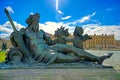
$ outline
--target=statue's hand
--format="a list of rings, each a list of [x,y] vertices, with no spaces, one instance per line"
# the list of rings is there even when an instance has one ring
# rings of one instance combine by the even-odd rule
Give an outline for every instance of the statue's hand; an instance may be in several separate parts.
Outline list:
[[[55,62],[56,58],[57,58],[57,54],[52,54],[48,51],[46,52],[45,50],[39,57],[39,59],[38,57],[36,61],[38,61],[40,63],[45,63],[46,65],[53,64],[51,63]]]

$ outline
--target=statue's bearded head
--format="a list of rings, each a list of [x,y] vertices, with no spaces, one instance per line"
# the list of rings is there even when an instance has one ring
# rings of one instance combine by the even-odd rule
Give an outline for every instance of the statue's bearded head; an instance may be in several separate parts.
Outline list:
[[[28,24],[28,28],[29,27],[35,32],[37,32],[39,29],[39,22],[40,16],[37,12],[36,14],[31,15],[27,18],[26,23]]]

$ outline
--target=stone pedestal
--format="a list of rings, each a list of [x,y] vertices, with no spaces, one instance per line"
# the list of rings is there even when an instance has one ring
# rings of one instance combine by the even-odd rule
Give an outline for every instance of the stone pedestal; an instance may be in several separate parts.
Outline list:
[[[0,80],[120,80],[120,73],[118,73],[112,68],[83,68],[81,69],[0,69]]]

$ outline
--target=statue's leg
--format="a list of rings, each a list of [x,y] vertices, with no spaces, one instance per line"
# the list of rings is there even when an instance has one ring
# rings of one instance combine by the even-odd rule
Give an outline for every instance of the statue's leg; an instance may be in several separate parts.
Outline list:
[[[100,58],[87,52],[83,50],[70,45],[60,44],[56,44],[53,48],[59,51],[64,52],[70,53],[74,53],[74,55],[76,55],[78,57],[82,58],[82,57],[86,59],[86,58],[94,62]]]
[[[58,52],[55,50],[50,49],[48,50],[44,50],[40,52],[43,53],[39,55],[36,59],[37,62],[41,63],[45,63],[47,66],[47,64],[51,64],[55,62],[56,63],[61,62],[59,63],[68,62],[74,62],[80,60],[79,58],[74,55],[68,54],[66,55],[62,53]]]
[[[68,52],[72,53],[70,52],[75,53],[73,54],[80,58],[86,60],[94,62],[98,62],[98,64],[102,64],[103,60],[104,60],[112,56],[112,54],[105,55],[100,57],[93,55],[83,50],[70,45],[60,44],[56,44],[53,48],[57,50],[62,52],[62,51],[70,53]]]
[[[30,55],[30,52],[26,47],[22,37],[20,34],[14,33],[14,40],[19,48],[23,51],[24,55],[28,58],[28,61],[33,62],[34,62],[34,58],[33,60],[31,53]]]
[[[70,62],[75,62],[80,60],[80,58],[75,56],[76,55],[68,54],[66,55],[62,53],[56,53],[58,54],[57,57],[56,61],[54,61],[58,63],[59,62],[67,62],[65,63]]]

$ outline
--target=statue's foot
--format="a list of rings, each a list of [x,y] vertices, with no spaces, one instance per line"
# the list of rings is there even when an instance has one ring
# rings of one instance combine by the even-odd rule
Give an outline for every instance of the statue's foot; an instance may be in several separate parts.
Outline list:
[[[100,64],[102,64],[104,60],[110,58],[113,54],[114,53],[109,53],[107,54],[103,54],[105,55],[101,56],[97,63]]]

